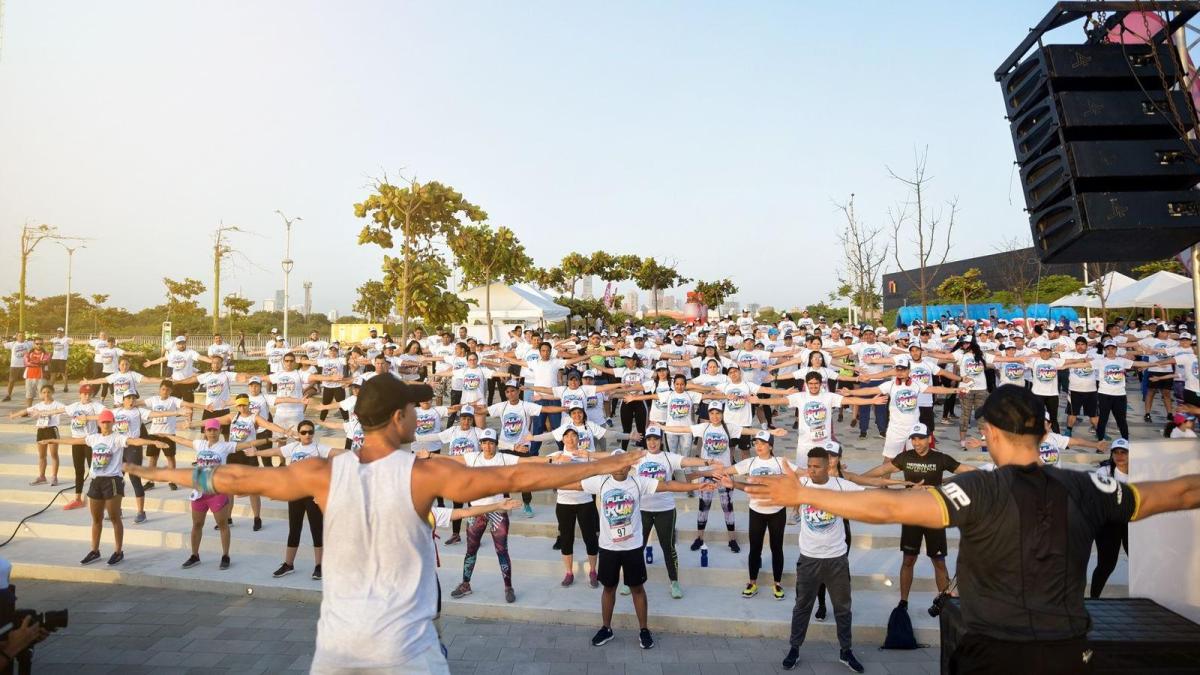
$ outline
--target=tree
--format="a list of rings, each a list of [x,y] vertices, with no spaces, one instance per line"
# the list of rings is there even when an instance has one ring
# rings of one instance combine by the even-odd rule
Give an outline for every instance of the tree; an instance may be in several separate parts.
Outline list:
[[[576,252],[572,252],[564,256],[560,263],[559,268],[561,270],[566,292],[570,298],[574,299],[576,286],[585,276],[589,276],[592,270],[591,257]]]
[[[868,319],[877,318],[877,311],[881,305],[882,298],[878,291],[879,285],[879,275],[887,258],[889,246],[880,239],[881,228],[872,228],[863,224],[856,215],[854,208],[854,194],[850,194],[849,201],[835,206],[844,214],[847,223],[838,237],[843,249],[845,270],[839,270],[838,279],[841,283],[837,295],[848,299],[857,307],[863,318]]]
[[[926,175],[927,149],[915,159],[915,165],[911,177],[901,177],[889,168],[888,173],[895,180],[906,186],[909,191],[909,197],[894,209],[889,210],[893,233],[892,250],[896,265],[916,291],[922,306],[922,322],[928,322],[928,298],[935,290],[936,279],[951,247],[950,241],[958,209],[956,197],[947,202],[948,215],[944,209],[929,211],[926,193],[931,177]],[[900,249],[901,231],[908,229],[913,238],[909,241],[915,248],[915,271],[901,262]],[[944,229],[944,244],[938,242]],[[938,258],[937,249],[941,249],[940,260]],[[930,266],[930,260],[938,261]]]
[[[100,311],[102,311],[104,303],[111,297],[107,294],[93,294],[90,296],[93,306],[94,332],[98,332],[98,320]]]
[[[936,288],[939,297],[951,301],[961,301],[963,308],[963,317],[969,316],[968,306],[972,300],[981,300],[989,296],[988,286],[980,277],[982,272],[976,268],[970,268],[962,274],[948,277]]]
[[[723,304],[727,298],[738,293],[739,289],[728,277],[712,282],[697,281],[694,290],[705,306],[715,308]]]
[[[659,292],[690,281],[691,280],[679,274],[676,270],[677,263],[664,264],[653,258],[646,258],[641,260],[640,266],[631,277],[640,289],[651,291],[652,295],[654,312],[657,318],[659,314]]]
[[[529,277],[532,282],[543,289],[553,290],[563,294],[568,292],[566,280],[562,269],[558,267],[550,268],[536,268],[531,271]]]
[[[414,178],[399,186],[388,183],[386,177],[375,185],[375,192],[354,206],[355,217],[371,219],[359,234],[358,243],[362,245],[373,243],[385,249],[394,248],[394,232],[400,235],[400,255],[394,259],[384,258],[385,282],[397,299],[396,303],[401,315],[401,334],[407,336],[409,319],[418,305],[447,309],[452,316],[461,308],[465,317],[465,302],[460,308],[443,296],[450,271],[443,260],[440,265],[430,259],[437,256],[434,246],[437,237],[449,241],[463,224],[463,219],[472,222],[483,222],[488,216],[482,209],[464,199],[462,194],[450,187],[434,181],[422,183]],[[435,294],[419,299],[413,294],[419,289]],[[419,281],[415,278],[419,273],[423,278]],[[445,271],[439,279],[436,274]]]
[[[1168,258],[1166,259],[1149,262],[1135,267],[1131,270],[1139,280],[1149,276],[1160,271],[1168,271],[1176,274],[1185,275],[1186,273],[1181,263],[1176,258]]]
[[[489,343],[493,338],[493,325],[491,313],[490,288],[492,283],[501,282],[508,284],[525,281],[534,267],[533,262],[516,236],[509,228],[503,226],[494,231],[485,225],[465,225],[449,240],[450,246],[463,272],[462,281],[464,288],[469,284],[485,286],[485,316],[488,326]]]
[[[1098,299],[1101,305],[1101,318],[1107,324],[1108,297],[1113,290],[1111,282],[1106,284],[1104,279],[1116,270],[1116,264],[1109,262],[1104,263],[1085,263],[1089,275],[1088,294]]]
[[[1042,266],[1034,251],[1031,241],[1027,238],[1013,237],[1004,240],[994,248],[999,253],[1006,254],[1007,260],[998,267],[998,274],[1005,290],[995,293],[995,298],[1006,306],[1019,309],[1022,316],[1028,316],[1028,307],[1033,301],[1037,292],[1037,284],[1042,272]]]
[[[1077,292],[1083,285],[1082,281],[1070,275],[1059,274],[1042,277],[1036,287],[1036,300],[1040,303],[1046,303],[1051,302],[1061,297]]]
[[[387,317],[390,312],[395,301],[395,297],[383,282],[375,280],[368,280],[356,289],[357,299],[351,309],[355,312],[361,314],[366,318],[368,323],[374,323]]]
[[[419,255],[413,256],[407,265],[399,258],[385,256],[383,266],[384,275],[383,282],[393,300],[394,306],[401,311],[405,301],[411,316],[422,318],[426,327],[433,330],[465,321],[470,308],[468,303],[444,287],[450,275],[450,270],[444,258],[435,251],[431,249]],[[407,322],[403,322],[402,335],[407,338]]]
[[[207,289],[201,281],[190,278],[185,278],[181,281],[176,281],[164,276],[163,281],[166,290],[167,306],[167,320],[171,320],[174,313],[200,309],[193,299],[203,293]]]
[[[253,305],[252,300],[235,295],[228,295],[222,300],[229,316],[229,330],[231,337],[234,330],[234,316],[247,316]]]

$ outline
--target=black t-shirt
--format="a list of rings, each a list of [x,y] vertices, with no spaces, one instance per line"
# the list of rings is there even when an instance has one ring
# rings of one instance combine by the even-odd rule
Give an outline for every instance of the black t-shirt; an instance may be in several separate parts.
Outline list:
[[[960,528],[961,540],[957,571],[963,613],[968,632],[998,639],[1020,641],[1084,638],[1091,624],[1083,603],[1088,561],[1095,535],[1105,524],[1127,522],[1136,517],[1139,497],[1136,488],[1095,473],[1033,465],[1000,467],[994,471],[975,471],[955,475],[934,491],[945,507],[947,525]]]
[[[952,457],[944,453],[932,450],[921,456],[914,450],[905,450],[891,460],[891,464],[903,472],[905,480],[913,483],[922,482],[923,486],[935,487],[942,484],[943,475],[946,471],[952,473],[959,468],[960,463]]]

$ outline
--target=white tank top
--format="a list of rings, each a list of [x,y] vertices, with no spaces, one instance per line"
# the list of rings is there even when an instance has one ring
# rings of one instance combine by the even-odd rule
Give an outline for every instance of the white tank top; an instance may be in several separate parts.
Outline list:
[[[311,672],[321,673],[358,668],[388,669],[407,664],[427,650],[438,650],[438,639],[434,625],[438,593],[434,544],[429,523],[414,510],[410,488],[414,454],[397,450],[381,460],[362,464],[355,453],[345,453],[332,459],[328,501],[324,513],[325,540],[323,594]]]

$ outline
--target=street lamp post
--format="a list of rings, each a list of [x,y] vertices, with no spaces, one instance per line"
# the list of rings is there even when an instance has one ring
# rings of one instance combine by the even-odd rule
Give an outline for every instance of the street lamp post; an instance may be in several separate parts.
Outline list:
[[[289,276],[293,266],[293,261],[290,256],[290,235],[293,222],[302,221],[302,217],[296,217],[292,219],[288,219],[281,210],[274,211],[284,220],[286,236],[285,241],[285,255],[281,263],[282,268],[284,275],[284,283],[283,332],[285,343],[290,344],[288,340],[289,318],[289,304],[290,300],[289,287]]]
[[[86,248],[82,245],[72,247],[58,241],[58,245],[62,247],[68,254],[67,288],[66,295],[64,327],[64,335],[69,337],[70,333],[69,328],[70,313],[72,289],[72,279],[73,257],[74,252],[79,248]]]

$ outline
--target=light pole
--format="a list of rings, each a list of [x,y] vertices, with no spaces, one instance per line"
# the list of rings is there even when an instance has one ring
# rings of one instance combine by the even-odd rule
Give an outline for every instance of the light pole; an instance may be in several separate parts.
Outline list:
[[[64,249],[68,254],[67,286],[65,307],[64,330],[64,336],[70,337],[69,327],[72,287],[73,253],[78,249],[87,247],[81,244],[72,248],[61,241],[55,242]]]
[[[286,344],[291,344],[288,340],[289,312],[289,276],[293,266],[293,261],[290,257],[290,235],[293,222],[302,221],[302,217],[296,217],[292,219],[288,219],[281,210],[276,209],[275,211],[284,221],[286,234],[285,245],[285,256],[281,262],[284,278],[283,336]]]

